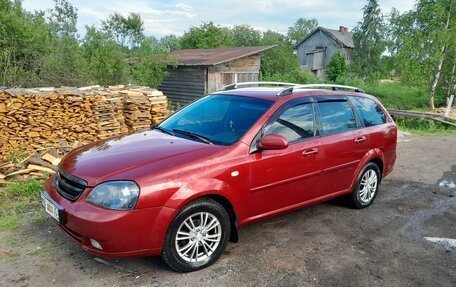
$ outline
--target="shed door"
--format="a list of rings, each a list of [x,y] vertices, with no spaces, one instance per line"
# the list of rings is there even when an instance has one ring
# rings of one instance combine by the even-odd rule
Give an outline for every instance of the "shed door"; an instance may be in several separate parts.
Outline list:
[[[323,68],[323,59],[324,53],[323,51],[319,51],[312,54],[313,59],[312,60],[312,70],[318,70]]]

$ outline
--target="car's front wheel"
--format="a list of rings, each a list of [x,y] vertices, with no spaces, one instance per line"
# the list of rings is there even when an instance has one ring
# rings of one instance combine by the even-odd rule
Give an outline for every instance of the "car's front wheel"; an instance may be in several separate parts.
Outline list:
[[[208,198],[201,198],[191,202],[181,209],[181,210],[172,222],[165,237],[162,253],[162,257],[167,264],[176,271],[183,272],[189,272],[204,268],[214,263],[220,257],[226,246],[230,235],[230,224],[229,217],[226,211],[220,204],[213,200]]]
[[[375,199],[378,192],[381,179],[381,175],[380,170],[377,164],[373,162],[369,162],[363,169],[360,174],[358,178],[357,183],[350,197],[353,207],[360,209],[365,208],[371,205]]]

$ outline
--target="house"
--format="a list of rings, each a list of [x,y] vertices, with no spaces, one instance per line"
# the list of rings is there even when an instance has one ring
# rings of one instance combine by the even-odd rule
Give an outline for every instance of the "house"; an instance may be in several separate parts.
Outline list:
[[[298,62],[300,66],[305,66],[320,78],[325,78],[325,70],[330,61],[332,56],[339,50],[345,57],[347,64],[351,64],[352,60],[352,52],[354,48],[353,33],[348,31],[348,27],[340,26],[339,30],[335,30],[322,27],[319,27],[312,32],[304,39],[295,46],[295,49],[297,53]]]
[[[258,81],[260,72],[261,54],[265,51],[272,49],[275,45],[263,46],[231,48],[197,49],[193,49],[179,50],[171,52],[170,56],[175,62],[169,65],[167,70],[169,74],[163,81],[158,88],[165,93],[165,94],[172,103],[186,104],[207,94],[215,91],[227,84],[238,82]]]

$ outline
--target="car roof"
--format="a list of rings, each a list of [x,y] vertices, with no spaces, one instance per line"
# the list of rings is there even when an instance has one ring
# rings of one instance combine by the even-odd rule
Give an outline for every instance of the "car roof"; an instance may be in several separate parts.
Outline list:
[[[278,93],[284,90],[284,87],[250,87],[246,88],[240,88],[212,93],[212,94],[223,95],[229,95],[249,97],[267,100],[275,102],[284,99],[282,98],[293,99],[308,96],[345,96],[349,95],[354,96],[360,96],[373,97],[360,92],[356,92],[341,90],[315,89],[300,89],[296,90],[289,94],[278,96]]]

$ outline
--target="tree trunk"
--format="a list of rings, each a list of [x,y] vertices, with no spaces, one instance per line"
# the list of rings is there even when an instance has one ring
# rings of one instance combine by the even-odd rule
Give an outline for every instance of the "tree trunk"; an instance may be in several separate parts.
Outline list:
[[[440,77],[441,71],[443,64],[445,49],[445,45],[443,45],[441,49],[441,55],[438,63],[437,63],[434,75],[434,78],[432,82],[429,97],[429,106],[430,110],[434,111],[435,109],[434,99],[435,97],[435,93]]]
[[[446,44],[444,43],[441,48],[440,51],[440,55],[438,63],[436,65],[434,76],[431,86],[429,96],[429,106],[430,110],[434,111],[435,109],[434,99],[435,97],[435,92],[439,81],[442,68],[444,59],[444,55],[446,50]],[[451,14],[452,2],[450,4],[450,8],[448,12],[448,15],[447,20],[445,26],[445,33],[447,33],[449,26]]]

